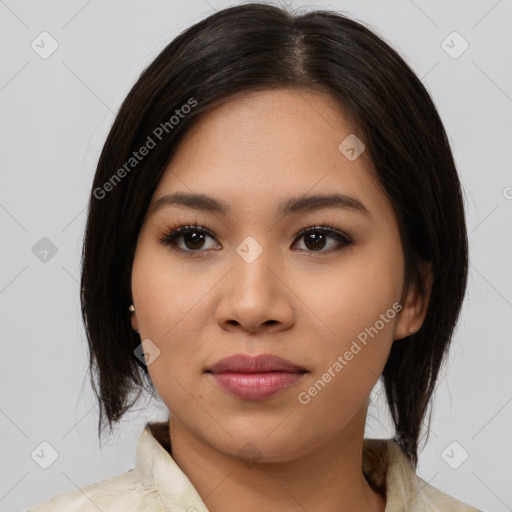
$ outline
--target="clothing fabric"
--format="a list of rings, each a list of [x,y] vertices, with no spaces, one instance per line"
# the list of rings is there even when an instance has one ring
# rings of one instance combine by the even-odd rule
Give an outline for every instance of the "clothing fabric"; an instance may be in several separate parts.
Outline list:
[[[135,467],[126,473],[51,498],[33,507],[29,512],[124,512],[209,512],[192,483],[172,458],[168,427],[166,422],[146,423],[144,431],[137,442]],[[386,496],[386,505],[385,512],[482,512],[444,493],[432,486],[416,475],[413,467],[396,442],[391,439],[381,439],[365,438],[363,442],[363,472],[373,489]]]

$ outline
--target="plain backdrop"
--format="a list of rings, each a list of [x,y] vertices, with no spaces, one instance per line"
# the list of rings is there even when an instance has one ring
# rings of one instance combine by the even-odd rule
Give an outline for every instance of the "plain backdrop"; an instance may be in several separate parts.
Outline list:
[[[80,257],[87,202],[99,152],[122,100],[142,71],[169,41],[184,29],[221,8],[238,3],[218,0],[156,1],[128,0],[73,0],[69,1],[0,0],[0,131],[2,182],[0,193],[1,254],[0,277],[1,332],[0,379],[0,511],[24,511],[42,500],[125,472],[135,465],[135,445],[146,421],[167,418],[164,405],[144,400],[127,416],[101,451],[96,433],[98,412],[87,374],[88,353],[79,308]],[[512,176],[510,158],[512,138],[512,0],[452,1],[367,0],[322,2],[286,2],[297,9],[323,8],[337,10],[369,25],[404,57],[429,89],[447,129],[466,196],[471,264],[467,296],[446,369],[441,376],[435,397],[430,437],[419,457],[418,475],[444,492],[485,511],[512,511],[512,381],[511,376],[512,350]],[[393,433],[380,382],[373,393],[365,437],[390,437]],[[46,470],[35,461],[42,449],[56,457]]]

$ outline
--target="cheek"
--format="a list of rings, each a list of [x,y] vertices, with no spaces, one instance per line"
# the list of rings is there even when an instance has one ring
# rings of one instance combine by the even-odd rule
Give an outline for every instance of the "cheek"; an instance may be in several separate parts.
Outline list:
[[[403,280],[403,262],[400,252],[395,251],[390,243],[387,247],[381,245],[378,251],[375,247],[368,247],[355,253],[353,259],[347,260],[339,268],[322,281],[322,287],[318,287],[318,279],[313,289],[313,281],[304,284],[301,293],[309,307],[315,314],[311,319],[322,333],[308,359],[316,362],[314,369],[319,382],[312,393],[318,392],[323,398],[312,400],[320,408],[336,402],[346,411],[353,410],[368,396],[378,379],[388,358],[393,341],[394,326],[401,307],[399,303]],[[319,290],[312,294],[311,289]]]
[[[393,278],[387,280],[378,279],[366,268],[364,272],[351,272],[344,280],[331,281],[330,286],[339,290],[327,299],[327,295],[318,298],[317,306],[323,306],[325,315],[321,317],[325,325],[322,329],[323,335],[319,336],[314,347],[305,347],[304,356],[307,360],[315,362],[312,368],[313,372],[307,384],[299,390],[298,401],[307,413],[313,423],[312,428],[336,430],[339,426],[348,422],[362,407],[381,375],[392,347],[394,324],[401,307],[395,298],[399,296]],[[324,424],[328,417],[328,425]]]
[[[200,297],[208,291],[207,283],[198,283],[176,263],[169,265],[170,258],[165,258],[165,251],[156,250],[149,244],[140,246],[135,256],[132,271],[132,293],[137,304],[136,309],[141,339],[148,339],[158,347],[159,354],[147,368],[155,389],[168,408],[179,409],[191,405],[192,396],[187,390],[193,389],[189,384],[198,378],[201,369],[197,364],[197,340],[201,340],[200,331],[202,322],[198,317]]]
[[[183,324],[189,323],[195,312],[194,308],[204,293],[208,283],[197,282],[191,274],[190,269],[173,259],[160,247],[155,247],[155,243],[147,239],[148,235],[140,238],[134,260],[132,271],[132,291],[134,299],[137,303],[137,314],[141,335],[166,342],[172,339],[181,328]],[[193,332],[188,337],[193,339]]]
[[[187,384],[190,380],[199,377],[193,372],[199,372],[200,368],[190,366],[197,356],[197,347],[194,341],[201,338],[196,331],[198,325],[195,307],[200,297],[195,296],[201,291],[191,285],[191,278],[178,267],[169,265],[161,256],[162,251],[149,250],[148,246],[140,245],[137,249],[132,270],[132,292],[136,305],[136,312],[141,340],[149,339],[157,347],[158,355],[148,366],[149,375],[157,392],[167,406],[173,409],[187,407],[191,399],[185,390],[191,388]],[[189,289],[196,292],[188,292]]]
[[[400,300],[403,283],[403,261],[400,255],[392,251],[377,250],[370,247],[353,254],[335,271],[331,272],[323,278],[313,277],[309,280],[303,281],[301,287],[301,295],[308,298],[306,302],[324,323],[324,328],[335,336],[340,336],[344,339],[355,337],[366,328],[371,326],[396,303]],[[393,323],[389,321],[383,331],[389,331]]]

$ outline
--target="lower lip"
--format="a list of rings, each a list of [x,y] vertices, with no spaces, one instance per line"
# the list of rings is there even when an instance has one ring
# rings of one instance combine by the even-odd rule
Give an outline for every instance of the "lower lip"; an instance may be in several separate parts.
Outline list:
[[[301,379],[303,373],[279,372],[251,373],[227,373],[211,374],[216,383],[224,390],[240,398],[247,400],[259,400],[269,397],[294,384]]]

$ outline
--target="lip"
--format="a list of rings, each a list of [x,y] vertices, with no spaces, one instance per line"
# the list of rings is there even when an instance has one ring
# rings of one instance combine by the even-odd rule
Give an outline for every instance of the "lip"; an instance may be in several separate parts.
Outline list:
[[[207,369],[207,372],[215,374],[222,373],[258,373],[277,372],[300,373],[306,372],[306,369],[287,360],[281,357],[270,354],[261,354],[256,356],[252,356],[245,354],[235,354],[216,362],[214,365]]]
[[[220,360],[208,369],[207,371],[215,374],[231,372],[234,373],[250,373],[281,372],[298,373],[305,372],[306,369],[278,356],[270,354],[261,354],[256,356],[252,356],[244,354],[236,354]]]
[[[277,372],[253,373],[227,373],[209,374],[220,388],[234,396],[247,400],[263,400],[293,385],[303,378],[303,373]]]
[[[262,354],[255,357],[243,354],[237,354],[219,361],[206,371],[221,389],[237,397],[247,400],[261,400],[269,397],[293,385],[300,380],[307,370],[287,360],[271,354]]]

